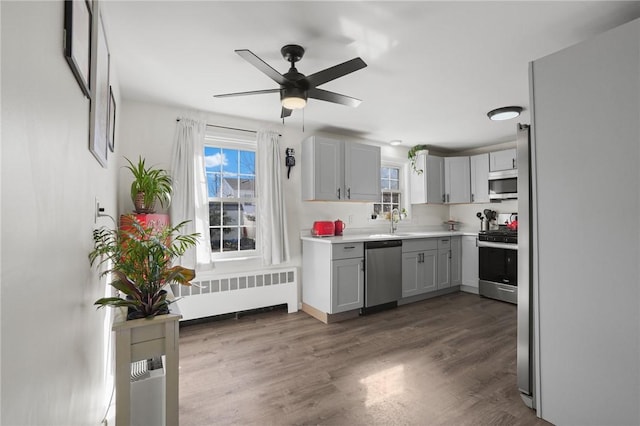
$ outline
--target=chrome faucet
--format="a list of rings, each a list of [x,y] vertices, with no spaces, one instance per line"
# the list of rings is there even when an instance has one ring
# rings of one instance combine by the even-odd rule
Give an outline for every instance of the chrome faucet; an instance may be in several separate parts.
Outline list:
[[[394,234],[397,229],[397,226],[400,218],[400,214],[399,209],[395,208],[391,211],[390,218],[390,230],[391,234]]]

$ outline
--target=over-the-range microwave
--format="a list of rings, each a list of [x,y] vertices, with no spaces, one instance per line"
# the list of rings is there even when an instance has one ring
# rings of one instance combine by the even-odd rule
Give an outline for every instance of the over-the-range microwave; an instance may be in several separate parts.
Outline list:
[[[517,199],[517,169],[513,169],[511,170],[506,170],[502,171],[490,172],[488,177],[489,191],[489,196],[490,200],[494,200]]]

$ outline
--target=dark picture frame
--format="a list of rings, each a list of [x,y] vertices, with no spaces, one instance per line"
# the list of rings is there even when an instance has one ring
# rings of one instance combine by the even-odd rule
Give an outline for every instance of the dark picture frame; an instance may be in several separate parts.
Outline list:
[[[108,145],[109,149],[113,154],[115,146],[115,129],[116,109],[116,105],[112,87],[110,85],[109,92],[109,109],[108,132]]]
[[[90,82],[91,76],[91,44],[92,16],[91,5],[85,0],[65,0],[64,5],[64,55],[82,91],[86,97],[91,98]]]
[[[91,100],[90,133],[89,149],[100,164],[105,168],[107,167],[108,139],[109,99],[109,66],[110,56],[100,10],[100,3],[94,0],[93,7],[92,61]]]

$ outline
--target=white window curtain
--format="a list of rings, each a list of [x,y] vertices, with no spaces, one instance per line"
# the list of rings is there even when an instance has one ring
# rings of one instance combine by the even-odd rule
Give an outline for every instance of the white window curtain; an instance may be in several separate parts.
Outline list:
[[[276,265],[288,261],[290,257],[286,223],[286,213],[284,195],[282,189],[281,179],[283,168],[282,169],[278,132],[261,130],[257,134],[257,165],[258,199],[259,210],[258,219],[259,241],[264,265]]]
[[[204,141],[206,124],[197,120],[182,118],[177,122],[172,159],[172,166],[173,194],[170,209],[171,222],[174,226],[183,221],[189,221],[182,230],[183,233],[200,233],[199,241],[197,245],[185,253],[179,261],[182,266],[193,268],[200,266],[210,266],[211,262],[210,256],[208,199],[204,163]]]

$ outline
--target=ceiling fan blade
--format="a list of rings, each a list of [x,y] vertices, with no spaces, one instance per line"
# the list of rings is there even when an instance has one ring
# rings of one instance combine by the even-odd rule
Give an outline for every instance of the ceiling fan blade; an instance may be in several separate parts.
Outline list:
[[[358,57],[353,59],[307,76],[307,80],[309,81],[311,87],[316,87],[330,81],[338,78],[366,67],[368,65],[360,58]]]
[[[244,59],[253,65],[269,77],[276,82],[281,85],[285,84],[289,82],[285,77],[261,59],[249,50],[245,49],[242,49],[234,51]]]
[[[281,117],[279,118],[284,118],[290,116],[292,112],[292,110],[282,107],[281,113]]]
[[[213,96],[217,98],[230,97],[238,96],[253,95],[259,94],[274,93],[279,93],[281,89],[267,89],[266,90],[250,91],[246,92],[242,92],[223,94],[215,95]]]
[[[357,107],[362,101],[358,99],[340,94],[316,88],[308,90],[308,97],[329,102],[336,103],[352,107]]]

